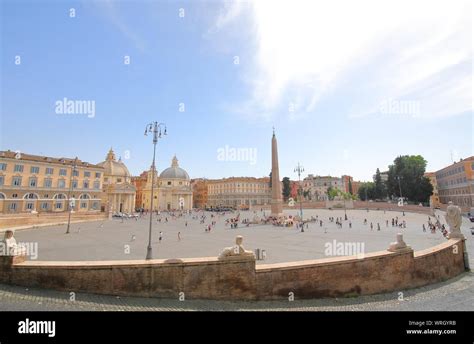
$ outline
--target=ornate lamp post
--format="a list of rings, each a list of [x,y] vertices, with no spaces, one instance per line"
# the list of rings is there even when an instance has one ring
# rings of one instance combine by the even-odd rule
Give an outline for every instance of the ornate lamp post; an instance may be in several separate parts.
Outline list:
[[[154,145],[152,166],[151,185],[151,198],[150,209],[149,232],[149,240],[147,249],[146,260],[152,259],[152,248],[151,244],[152,230],[153,201],[154,197],[153,192],[154,194],[154,178],[155,164],[156,146],[158,139],[162,137],[162,126],[164,129],[163,135],[167,135],[166,125],[164,123],[160,123],[156,122],[149,123],[146,127],[145,132],[145,137],[149,133],[153,133],[153,145]]]
[[[301,180],[300,176],[304,171],[303,165],[302,167],[298,161],[298,165],[293,171],[298,173],[298,179],[300,187],[300,215],[302,224],[303,224],[301,228],[301,232],[304,232],[303,215],[302,204],[303,190],[301,184]]]
[[[70,224],[72,208],[73,208],[74,204],[73,200],[71,200],[70,195],[73,189],[72,180],[73,182],[73,175],[76,170],[77,166],[77,162],[78,158],[76,157],[73,162],[73,164],[71,167],[71,171],[69,183],[68,198],[68,212],[69,210],[68,216],[68,220],[66,234],[70,234]]]

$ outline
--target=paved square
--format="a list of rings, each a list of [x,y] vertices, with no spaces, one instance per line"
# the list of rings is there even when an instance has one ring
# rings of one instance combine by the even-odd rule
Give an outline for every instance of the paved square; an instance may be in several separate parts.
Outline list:
[[[257,261],[257,264],[324,258],[328,257],[325,253],[325,244],[335,241],[343,243],[363,243],[365,253],[387,249],[390,242],[395,241],[397,232],[403,232],[406,243],[416,250],[424,249],[441,243],[446,240],[438,230],[434,235],[428,230],[424,233],[421,225],[429,220],[427,215],[411,213],[402,214],[398,211],[383,211],[347,210],[349,221],[343,221],[343,228],[337,228],[336,224],[328,221],[328,216],[344,218],[344,210],[313,209],[304,211],[304,217],[317,216],[323,220],[323,227],[318,223],[310,223],[304,233],[294,227],[286,228],[269,225],[251,225],[247,227],[241,224],[235,230],[225,225],[225,220],[235,215],[229,214],[212,219],[210,211],[205,213],[207,217],[204,224],[188,215],[165,222],[166,213],[161,214],[162,222],[158,222],[155,214],[153,224],[153,258],[181,258],[217,256],[224,247],[233,246],[236,235],[244,235],[244,247],[250,251],[258,248],[266,250],[266,260]],[[71,225],[71,234],[65,235],[65,225],[22,230],[14,233],[18,242],[38,242],[38,260],[114,260],[145,259],[148,240],[148,230],[149,216],[136,220],[132,219],[124,220],[116,219],[100,222],[77,223]],[[462,231],[467,238],[467,246],[471,262],[474,255],[470,230],[471,224],[467,219],[463,219]],[[398,216],[399,221],[406,221],[407,227],[402,229],[391,226],[391,219]],[[241,212],[241,219],[248,218],[252,219],[254,215],[253,211]],[[206,232],[205,227],[213,220],[218,222],[210,232]],[[295,209],[284,212],[295,215],[299,211]],[[445,223],[443,213],[439,212],[441,222]],[[164,233],[162,241],[158,240],[160,231]],[[374,230],[369,229],[371,221],[374,225]],[[377,223],[380,223],[381,230],[377,232]],[[362,224],[367,217],[368,225]],[[347,225],[352,221],[352,229]],[[179,231],[181,240],[177,240]],[[389,221],[388,228],[385,220]]]

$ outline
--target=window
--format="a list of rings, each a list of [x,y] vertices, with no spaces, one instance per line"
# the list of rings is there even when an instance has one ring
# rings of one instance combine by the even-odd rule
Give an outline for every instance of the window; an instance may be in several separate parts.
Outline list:
[[[12,186],[21,186],[22,178],[18,176],[16,176],[12,178]]]
[[[54,173],[54,169],[52,168],[46,168],[46,174],[48,175],[52,175]]]
[[[3,186],[4,184],[4,176],[0,176],[0,186]]]
[[[34,203],[30,202],[29,201],[26,205],[26,209],[29,210],[33,210],[34,208]]]
[[[84,209],[87,208],[87,202],[82,202],[81,201],[80,208]]]
[[[100,178],[101,177],[101,173],[97,172],[95,174],[95,178]]]
[[[5,163],[0,163],[0,171],[5,171],[7,166],[7,164]]]
[[[16,166],[15,164],[14,171],[15,172],[23,172],[24,166],[25,165],[21,165],[17,164]]]
[[[43,210],[47,210],[48,208],[48,203],[46,202],[42,202],[41,205],[41,209]]]
[[[84,177],[90,177],[90,173],[91,174],[89,171],[84,171]]]
[[[98,210],[99,206],[99,202],[98,201],[94,201],[92,204],[92,207],[90,207],[94,210]]]
[[[79,175],[79,171],[75,169],[73,171],[73,175],[74,177],[78,177]]]
[[[44,181],[44,185],[42,185],[46,188],[48,188],[52,187],[52,179],[50,178],[45,178]]]
[[[83,183],[83,187],[84,189],[88,189],[89,187],[89,181],[84,181]]]
[[[18,198],[18,194],[14,193],[13,195],[12,193],[12,198]]]
[[[17,203],[11,203],[9,208],[11,212],[12,211],[16,211],[17,207]]]
[[[93,183],[94,186],[94,189],[100,189],[100,181],[94,181],[94,185]]]
[[[67,176],[67,170],[63,168],[59,170],[59,175],[62,176]]]
[[[121,178],[117,178],[117,183],[121,183],[122,181],[122,179]]]
[[[73,190],[75,188],[77,188],[78,184],[77,180],[73,180],[72,182],[72,186]]]
[[[30,173],[33,174],[38,174],[39,172],[39,167],[35,166],[31,166],[30,169]]]
[[[62,209],[62,202],[56,202],[56,209]]]
[[[37,178],[35,177],[31,177],[29,180],[29,187],[36,187],[37,185]]]
[[[64,179],[60,179],[59,181],[58,179],[58,188],[65,188],[65,181]]]
[[[44,194],[43,198],[47,199],[48,197],[49,199],[49,195],[48,194]]]
[[[168,180],[167,185],[171,185],[172,183],[173,182],[169,181]]]

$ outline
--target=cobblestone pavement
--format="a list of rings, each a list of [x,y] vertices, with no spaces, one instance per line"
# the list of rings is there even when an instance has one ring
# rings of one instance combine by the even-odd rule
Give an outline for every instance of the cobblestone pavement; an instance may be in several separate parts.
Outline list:
[[[79,293],[75,294],[75,301],[70,301],[70,293],[0,284],[0,311],[474,311],[474,272],[467,272],[451,280],[425,287],[386,294],[348,298],[299,300],[297,294],[294,301],[264,301],[242,302],[198,300],[188,300],[182,301],[170,299],[107,296]]]

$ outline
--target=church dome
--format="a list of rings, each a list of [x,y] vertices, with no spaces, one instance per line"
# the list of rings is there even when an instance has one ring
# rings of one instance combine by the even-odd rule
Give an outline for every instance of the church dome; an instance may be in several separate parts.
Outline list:
[[[179,167],[178,162],[178,160],[175,155],[172,160],[172,166],[162,171],[160,175],[160,178],[165,179],[183,179],[188,180],[190,179],[188,173],[183,169]]]
[[[120,158],[119,161],[116,161],[115,155],[112,149],[110,149],[107,155],[106,160],[98,164],[99,166],[103,167],[105,171],[104,172],[105,175],[121,177],[125,177],[126,178],[130,177],[130,173],[128,169],[123,162],[122,162]]]

